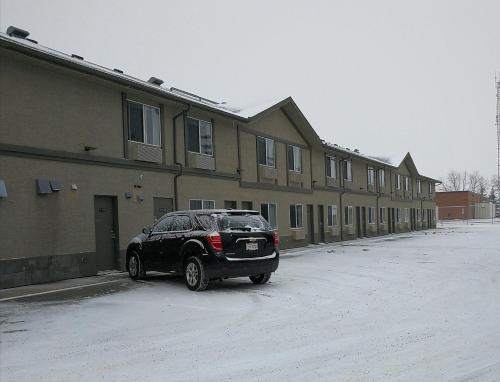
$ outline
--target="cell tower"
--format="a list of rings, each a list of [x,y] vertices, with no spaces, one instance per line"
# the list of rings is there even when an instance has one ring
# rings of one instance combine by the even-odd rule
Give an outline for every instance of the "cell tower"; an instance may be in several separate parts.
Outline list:
[[[497,151],[498,149],[497,156],[497,189],[500,189],[500,78],[499,76],[495,76],[496,90],[497,90],[496,95],[497,99],[496,112],[496,118],[497,138]]]

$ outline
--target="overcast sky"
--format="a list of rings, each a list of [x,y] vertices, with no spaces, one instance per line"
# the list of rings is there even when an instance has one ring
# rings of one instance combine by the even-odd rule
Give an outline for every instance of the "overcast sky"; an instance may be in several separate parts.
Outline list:
[[[434,177],[444,176],[449,170],[480,170],[486,177],[496,173],[495,87],[494,76],[500,69],[500,1],[427,1],[269,1],[108,1],[100,0],[68,1],[0,0],[0,29],[4,32],[10,24],[28,30],[39,43],[66,53],[76,53],[88,60],[145,79],[153,75],[164,80],[166,86],[175,86],[215,100],[250,106],[281,96],[292,96],[321,138],[372,155],[399,157],[410,150],[420,173]]]

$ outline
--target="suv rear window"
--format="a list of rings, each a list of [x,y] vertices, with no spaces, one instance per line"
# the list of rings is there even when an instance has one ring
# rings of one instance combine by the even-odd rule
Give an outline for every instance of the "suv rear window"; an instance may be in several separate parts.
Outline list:
[[[243,215],[239,214],[219,214],[218,217],[218,221],[221,231],[229,230],[250,231],[267,231],[271,230],[270,226],[262,216],[254,214],[247,214]]]

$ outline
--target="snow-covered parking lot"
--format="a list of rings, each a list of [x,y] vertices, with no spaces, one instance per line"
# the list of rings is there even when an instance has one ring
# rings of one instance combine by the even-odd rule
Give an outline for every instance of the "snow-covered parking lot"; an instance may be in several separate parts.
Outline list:
[[[213,283],[208,291],[200,293],[190,292],[179,279],[155,276],[142,283],[125,282],[126,286],[112,293],[90,298],[59,299],[54,295],[48,300],[1,303],[0,381],[6,381],[131,380],[186,381],[282,381],[286,380],[333,381],[500,381],[500,224],[453,224],[444,225],[433,231],[405,234],[292,251],[283,257],[278,270],[268,285],[254,286],[246,278]]]

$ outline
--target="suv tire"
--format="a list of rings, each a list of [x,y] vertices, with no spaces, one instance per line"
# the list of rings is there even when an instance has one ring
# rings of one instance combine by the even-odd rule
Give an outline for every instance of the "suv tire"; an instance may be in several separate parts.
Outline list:
[[[264,284],[268,282],[271,276],[271,274],[269,271],[268,273],[264,273],[259,275],[249,276],[250,280],[255,284]]]
[[[137,280],[145,278],[145,273],[144,268],[139,256],[136,252],[132,252],[132,254],[129,259],[127,266],[127,268],[130,278],[134,280]]]
[[[209,279],[207,274],[201,261],[198,257],[192,256],[187,259],[185,263],[184,270],[184,277],[185,283],[188,288],[193,291],[202,291],[207,288],[209,283]]]

